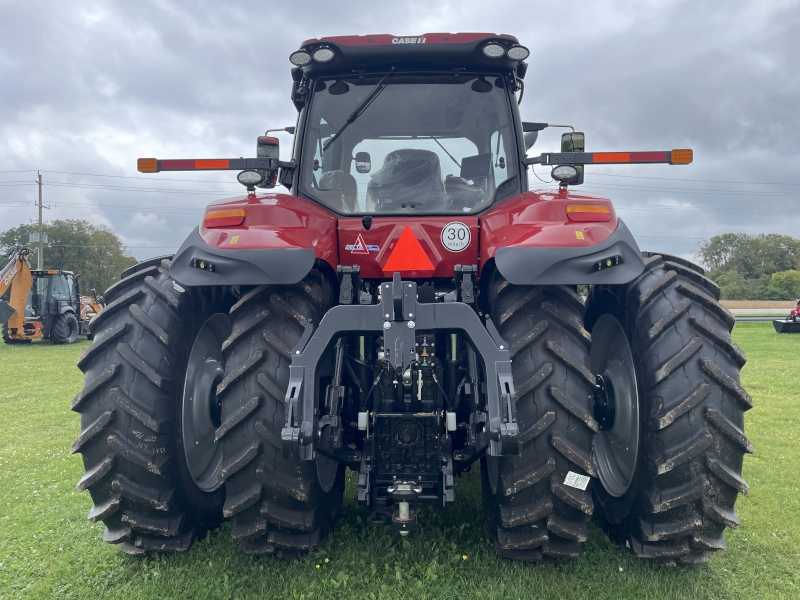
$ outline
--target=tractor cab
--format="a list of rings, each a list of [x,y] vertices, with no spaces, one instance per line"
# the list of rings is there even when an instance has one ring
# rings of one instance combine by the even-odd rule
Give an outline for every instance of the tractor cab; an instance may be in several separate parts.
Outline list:
[[[31,270],[33,281],[32,286],[27,299],[25,309],[25,317],[29,319],[43,319],[50,314],[61,314],[62,307],[80,305],[80,297],[77,282],[72,271],[50,270]]]
[[[295,85],[291,96],[300,113],[295,151],[297,166],[293,183],[299,196],[308,198],[341,215],[452,215],[477,214],[496,201],[521,190],[525,182],[517,92],[521,92],[529,51],[512,36],[476,34],[434,34],[413,38],[397,38],[390,36],[348,36],[305,41],[290,57]]]

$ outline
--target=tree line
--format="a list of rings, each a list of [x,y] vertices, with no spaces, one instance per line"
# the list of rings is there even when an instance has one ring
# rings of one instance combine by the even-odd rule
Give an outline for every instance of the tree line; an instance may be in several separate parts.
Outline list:
[[[773,234],[750,235],[741,233],[726,233],[699,244],[698,252],[701,262],[709,269],[708,276],[720,286],[722,299],[739,300],[794,300],[800,298],[800,240],[785,235]]]
[[[79,281],[82,294],[88,294],[91,289],[95,289],[99,295],[112,284],[119,279],[121,272],[137,262],[117,235],[107,227],[94,225],[84,220],[53,220],[43,225],[43,232],[47,234],[48,242],[44,245],[43,260],[43,269],[69,270],[80,276]],[[29,243],[29,235],[38,231],[38,224],[22,224],[0,233],[0,256],[7,258],[16,247],[28,247],[31,251],[30,260],[31,268],[36,269],[37,262],[38,243]],[[5,259],[0,257],[0,268],[5,265]]]

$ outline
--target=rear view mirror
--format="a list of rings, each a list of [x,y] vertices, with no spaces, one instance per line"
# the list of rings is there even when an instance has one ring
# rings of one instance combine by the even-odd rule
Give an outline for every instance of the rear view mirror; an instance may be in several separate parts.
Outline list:
[[[562,134],[561,141],[561,152],[584,152],[585,146],[585,137],[583,132],[570,132]],[[584,182],[584,166],[574,166],[578,172],[577,176],[574,180],[570,181],[570,185],[578,185]]]
[[[362,174],[370,172],[371,168],[371,158],[369,153],[365,152],[358,152],[355,157],[356,169],[357,172]]]
[[[460,177],[468,180],[472,180],[489,177],[492,167],[492,153],[485,153],[477,155],[463,158],[461,165]]]
[[[524,142],[526,151],[530,149],[534,145],[538,138],[538,131],[528,132],[524,133]]]
[[[257,142],[257,158],[272,158],[279,159],[279,140],[273,137],[261,136]],[[278,169],[272,170],[262,170],[258,171],[263,175],[263,181],[256,186],[260,188],[274,188],[277,182]]]

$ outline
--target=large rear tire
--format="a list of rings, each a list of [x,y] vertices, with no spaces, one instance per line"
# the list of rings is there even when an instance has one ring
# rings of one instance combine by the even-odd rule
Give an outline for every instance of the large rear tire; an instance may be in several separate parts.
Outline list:
[[[79,491],[88,490],[94,504],[88,515],[89,522],[105,522],[104,541],[120,545],[129,554],[188,550],[193,541],[221,523],[224,489],[220,475],[222,452],[214,452],[214,376],[222,377],[221,344],[231,329],[213,335],[212,325],[222,318],[227,323],[227,311],[232,301],[223,289],[183,289],[169,277],[169,259],[132,270],[105,293],[109,304],[90,322],[94,340],[78,359],[78,366],[85,374],[85,387],[72,401],[72,408],[81,414],[81,433],[71,450],[82,454],[86,472],[77,485]],[[197,456],[202,449],[210,450],[209,456]],[[190,449],[185,441],[189,439],[195,442]]]
[[[324,457],[318,457],[315,462],[283,458],[281,450],[281,431],[285,424],[284,398],[288,387],[292,348],[296,345],[309,321],[319,322],[331,301],[331,285],[321,272],[314,270],[299,284],[291,286],[262,286],[245,294],[230,310],[233,332],[223,346],[226,359],[225,377],[217,389],[222,402],[222,423],[216,434],[224,448],[225,464],[223,471],[228,493],[224,508],[224,516],[233,518],[232,535],[247,553],[288,558],[298,557],[319,546],[341,512],[344,483],[344,467]],[[324,384],[318,388],[324,392]]]
[[[502,337],[509,345],[516,395],[516,416],[520,430],[521,456],[483,459],[482,469],[484,514],[497,554],[506,558],[527,561],[577,556],[582,542],[588,538],[587,516],[593,512],[591,492],[587,490],[588,476],[595,476],[595,469],[590,458],[592,439],[598,426],[592,416],[594,378],[588,368],[589,335],[583,327],[583,303],[573,290],[564,286],[524,287],[511,285],[496,273],[491,283],[489,293],[493,319]]]
[[[50,339],[53,344],[72,344],[77,342],[79,333],[79,325],[76,316],[72,312],[68,312],[61,315],[56,316],[53,323],[50,334]]]
[[[634,395],[629,401],[638,405],[638,423],[629,423],[631,449],[639,448],[634,462],[626,461],[624,452],[616,454],[631,468],[618,470],[619,477],[602,472],[594,487],[599,519],[613,540],[637,555],[662,564],[695,564],[709,561],[712,552],[725,549],[724,529],[740,525],[733,505],[739,493],[748,494],[749,487],[741,477],[743,454],[754,450],[743,432],[743,413],[752,406],[752,400],[739,383],[739,371],[747,358],[729,336],[735,319],[718,301],[718,287],[705,277],[702,269],[677,257],[647,254],[644,273],[627,286],[596,286],[591,290],[587,304],[587,328],[593,333],[592,366],[604,356],[613,356],[620,346],[629,344],[635,370]],[[599,465],[616,463],[599,444],[611,432],[604,430],[595,439],[594,455]],[[608,335],[618,322],[620,338]],[[618,414],[626,399],[616,398]]]

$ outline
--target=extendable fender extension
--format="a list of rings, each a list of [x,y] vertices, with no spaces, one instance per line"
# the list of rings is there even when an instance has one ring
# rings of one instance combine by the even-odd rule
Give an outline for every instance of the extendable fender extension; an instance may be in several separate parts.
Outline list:
[[[616,230],[605,241],[589,246],[553,247],[511,246],[498,248],[495,254],[495,265],[502,276],[514,285],[620,285],[628,283],[640,275],[645,268],[641,252],[633,236],[620,218]]]
[[[315,253],[313,249],[299,248],[277,248],[226,250],[212,247],[203,240],[199,233],[199,228],[195,228],[173,257],[170,274],[178,283],[185,286],[232,285],[277,285],[299,283],[311,270],[315,261]]]
[[[382,335],[384,355],[398,371],[403,372],[415,358],[415,334],[417,330],[447,330],[464,332],[472,348],[483,361],[486,375],[486,400],[488,444],[487,453],[491,456],[519,454],[520,448],[514,405],[515,394],[508,346],[488,317],[485,326],[472,307],[462,302],[422,303],[417,302],[417,283],[402,280],[396,272],[392,282],[381,284],[381,303],[372,305],[340,305],[329,310],[316,328],[310,323],[292,353],[289,384],[285,400],[286,410],[286,424],[281,433],[283,454],[306,460],[315,460],[316,444],[319,437],[320,420],[316,410],[318,394],[316,388],[316,366],[333,340],[346,335],[362,335],[366,332]]]

